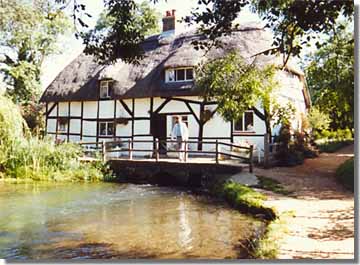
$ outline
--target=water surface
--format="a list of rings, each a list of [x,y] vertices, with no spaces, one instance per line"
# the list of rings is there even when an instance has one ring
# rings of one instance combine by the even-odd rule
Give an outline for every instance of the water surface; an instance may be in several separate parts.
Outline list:
[[[195,195],[187,191],[181,191],[170,188],[141,185],[100,183],[88,184],[0,184],[0,258],[11,259],[61,259],[114,258],[239,258],[240,240],[249,237],[262,225],[260,221],[240,213],[203,196]]]

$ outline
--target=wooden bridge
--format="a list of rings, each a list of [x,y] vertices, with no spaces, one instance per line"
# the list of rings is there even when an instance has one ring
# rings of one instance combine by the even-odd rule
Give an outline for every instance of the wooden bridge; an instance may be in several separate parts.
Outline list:
[[[253,171],[253,145],[243,146],[216,140],[214,141],[184,141],[185,150],[176,150],[173,148],[166,148],[166,146],[170,146],[174,147],[178,142],[170,139],[162,140],[157,139],[151,140],[134,140],[130,139],[127,141],[80,142],[80,145],[84,148],[85,156],[81,160],[86,161],[96,160],[100,159],[105,162],[108,161],[114,163],[114,161],[122,161],[123,164],[127,160],[129,164],[159,164],[163,165],[168,164],[180,164],[188,166],[199,167],[203,166],[218,167],[222,168],[227,167],[249,168],[250,173]],[[192,150],[188,147],[191,144],[212,146],[206,150]],[[180,161],[175,155],[180,152],[184,152],[184,161]]]

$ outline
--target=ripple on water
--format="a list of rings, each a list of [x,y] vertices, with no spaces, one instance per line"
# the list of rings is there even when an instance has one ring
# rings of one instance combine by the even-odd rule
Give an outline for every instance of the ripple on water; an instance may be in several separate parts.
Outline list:
[[[113,258],[236,258],[239,254],[237,248],[239,240],[251,236],[262,223],[255,219],[228,208],[222,204],[205,197],[192,194],[188,191],[148,185],[97,183],[95,184],[47,185],[41,187],[8,185],[5,192],[0,192],[0,201],[8,206],[0,212],[0,258],[20,260],[25,259],[62,259]]]

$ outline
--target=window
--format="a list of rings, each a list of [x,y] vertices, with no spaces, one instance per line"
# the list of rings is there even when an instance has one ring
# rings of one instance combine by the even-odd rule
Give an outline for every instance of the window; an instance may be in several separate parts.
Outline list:
[[[68,119],[66,118],[58,118],[57,123],[58,121],[58,131],[61,132],[67,132],[68,123]]]
[[[181,116],[182,118],[182,122],[184,122],[187,126],[189,128],[188,120],[188,116]],[[172,129],[176,123],[176,118],[177,114],[176,116],[172,116]]]
[[[99,135],[102,136],[113,136],[114,134],[114,123],[112,122],[100,122],[99,125]]]
[[[110,97],[112,93],[112,81],[101,81],[100,84],[100,98],[104,99],[105,98],[110,98]]]
[[[166,82],[173,82],[188,81],[192,81],[194,77],[193,70],[193,68],[178,68],[174,69],[170,69],[166,70]]]
[[[242,118],[234,123],[234,131],[239,132],[254,132],[254,112],[252,111],[247,111],[243,114]]]

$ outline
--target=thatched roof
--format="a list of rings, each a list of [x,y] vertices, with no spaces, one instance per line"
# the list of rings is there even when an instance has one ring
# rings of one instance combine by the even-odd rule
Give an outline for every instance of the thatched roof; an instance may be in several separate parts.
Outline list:
[[[145,57],[141,60],[139,65],[126,64],[120,60],[113,65],[103,66],[98,64],[92,56],[81,54],[64,69],[47,88],[40,100],[44,102],[53,101],[98,100],[99,80],[106,79],[114,79],[113,90],[114,98],[139,98],[161,96],[176,96],[199,95],[200,91],[195,91],[193,82],[186,82],[164,83],[164,69],[169,68],[187,66],[194,66],[203,60],[213,59],[222,56],[227,52],[234,49],[250,63],[255,59],[256,64],[261,65],[272,63],[281,65],[281,60],[275,56],[255,55],[270,48],[272,41],[272,35],[260,27],[246,26],[229,36],[222,37],[221,40],[223,44],[223,48],[214,48],[205,54],[203,50],[196,51],[191,44],[191,41],[204,39],[194,32],[189,32],[176,36],[161,38],[161,34],[150,37],[143,42],[143,47],[145,51]],[[289,64],[288,68],[296,74],[303,75],[302,71],[293,65]]]

